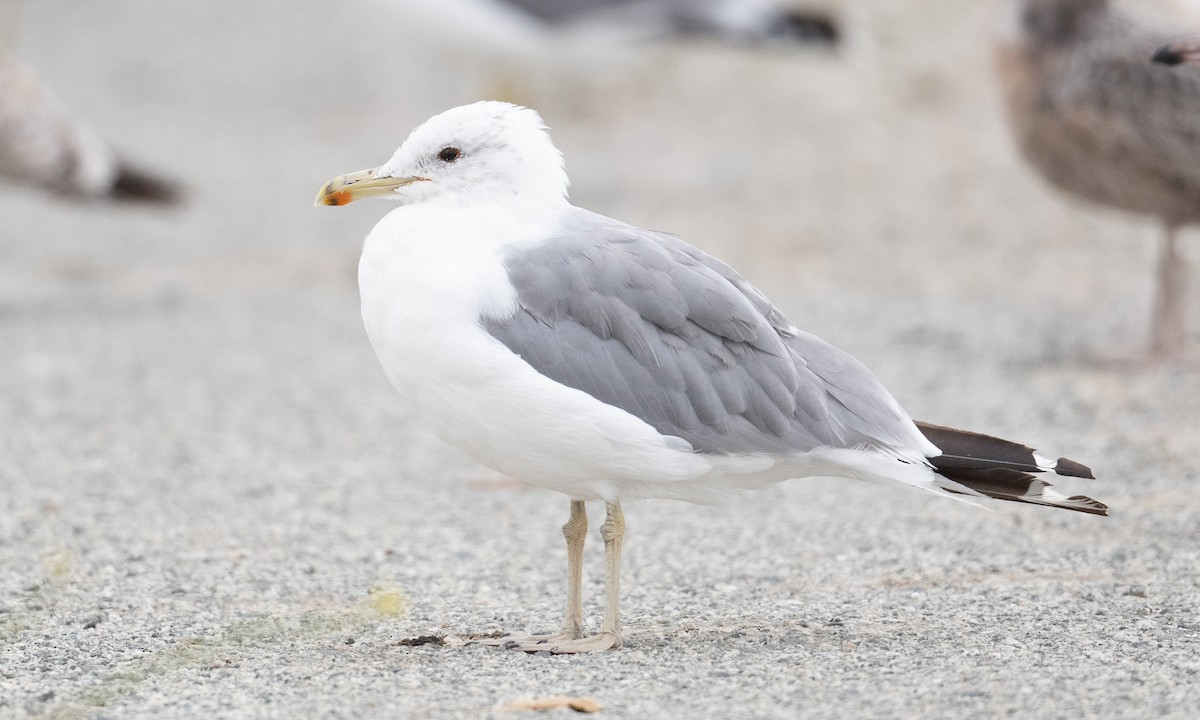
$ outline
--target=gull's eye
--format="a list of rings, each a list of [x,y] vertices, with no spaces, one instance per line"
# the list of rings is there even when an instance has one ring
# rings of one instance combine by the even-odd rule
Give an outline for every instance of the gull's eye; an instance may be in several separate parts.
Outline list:
[[[439,151],[437,156],[441,161],[449,163],[458,159],[462,155],[461,150],[455,147],[446,147]]]

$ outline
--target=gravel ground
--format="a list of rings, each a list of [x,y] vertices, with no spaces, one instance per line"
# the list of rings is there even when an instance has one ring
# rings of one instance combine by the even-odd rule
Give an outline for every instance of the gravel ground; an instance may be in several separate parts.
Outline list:
[[[1148,221],[1078,205],[1053,194],[1019,162],[1003,126],[986,48],[994,7],[938,0],[846,4],[847,47],[839,54],[742,51],[695,43],[647,51],[602,71],[534,72],[485,56],[463,58],[408,34],[382,4],[66,2],[27,3],[19,49],[66,101],[142,162],[187,178],[190,202],[174,211],[75,204],[7,184],[0,197],[0,717],[486,717],[512,701],[555,695],[594,697],[604,717],[1194,717],[1200,702],[1199,364],[1126,369],[1097,360],[1139,349],[1147,323],[1156,226]],[[866,361],[915,417],[1018,438],[1093,465],[1100,479],[1068,486],[1110,503],[1110,519],[1012,505],[985,510],[896,490],[829,480],[794,481],[724,509],[651,502],[629,506],[624,589],[627,647],[595,656],[543,658],[456,644],[466,633],[553,628],[562,610],[564,498],[501,480],[434,438],[388,388],[361,329],[353,274],[361,239],[387,208],[367,202],[336,210],[309,207],[317,188],[332,175],[381,163],[418,121],[499,88],[542,109],[568,159],[577,204],[679,235],[739,266],[800,324]],[[596,621],[602,595],[599,542],[586,554],[586,609]]]

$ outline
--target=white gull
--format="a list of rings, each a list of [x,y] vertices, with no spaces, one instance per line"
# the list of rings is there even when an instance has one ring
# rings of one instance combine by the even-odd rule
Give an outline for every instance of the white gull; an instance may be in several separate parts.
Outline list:
[[[441,437],[499,472],[570,496],[572,514],[563,529],[568,549],[568,599],[563,630],[550,636],[508,636],[501,644],[527,651],[584,652],[620,646],[619,565],[624,525],[621,501],[647,497],[713,503],[787,479],[811,476],[844,477],[909,486],[960,499],[989,497],[1106,515],[1107,507],[1091,498],[1058,494],[1038,475],[1092,476],[1087,468],[1071,461],[1046,459],[1018,443],[914,421],[859,361],[791,324],[779,309],[734,270],[675,237],[648,231],[570,205],[563,161],[537,112],[505,103],[483,102],[446,111],[418,127],[383,167],[334,178],[319,193],[317,204],[340,205],[362,197],[385,197],[401,204],[375,226],[366,241],[358,271],[365,328],[389,380]],[[606,502],[607,599],[599,634],[584,636],[580,583],[587,499]]]

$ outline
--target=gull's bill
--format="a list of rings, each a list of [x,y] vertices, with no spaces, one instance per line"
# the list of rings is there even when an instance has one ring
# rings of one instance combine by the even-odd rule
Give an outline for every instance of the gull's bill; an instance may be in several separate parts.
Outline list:
[[[340,206],[365,197],[386,197],[392,195],[398,189],[414,182],[426,181],[427,178],[416,176],[400,177],[378,176],[378,167],[335,177],[327,182],[318,193],[314,205]]]

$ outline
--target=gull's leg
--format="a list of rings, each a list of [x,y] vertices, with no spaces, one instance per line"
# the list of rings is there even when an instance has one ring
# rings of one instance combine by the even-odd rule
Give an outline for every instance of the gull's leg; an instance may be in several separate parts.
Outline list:
[[[621,647],[619,602],[620,598],[620,557],[625,524],[622,508],[618,501],[607,503],[607,518],[601,528],[601,534],[605,544],[606,572],[606,598],[604,618],[599,633],[592,636],[546,644],[536,648],[519,648],[532,651],[545,650],[557,654],[594,652]]]
[[[1179,356],[1184,350],[1186,338],[1185,312],[1186,260],[1178,251],[1176,243],[1177,227],[1169,224],[1165,230],[1158,263],[1158,278],[1152,322],[1149,355],[1154,359],[1170,359]]]
[[[600,636],[611,635],[613,642],[612,647],[619,647],[621,643],[620,633],[621,629],[620,616],[620,564],[622,544],[625,527],[624,515],[619,501],[607,504],[607,518],[601,529],[602,537],[605,543],[606,569],[606,606]]]
[[[510,635],[499,638],[479,641],[483,644],[533,651],[548,650],[546,644],[580,639],[583,633],[582,592],[582,574],[583,552],[588,526],[585,502],[580,500],[571,500],[569,520],[563,525],[562,530],[567,546],[568,572],[567,601],[563,626],[560,633],[525,635]]]
[[[521,639],[501,638],[501,647],[529,652],[546,651],[557,654],[594,652],[621,647],[619,606],[620,584],[619,580],[621,547],[625,528],[623,513],[619,501],[607,503],[607,517],[601,528],[601,534],[604,541],[607,571],[606,584],[606,599],[604,619],[599,634],[587,637],[568,637],[567,630],[572,627],[572,615],[581,616],[581,609],[576,590],[574,599],[569,592],[566,626],[563,634],[545,639],[532,641]],[[578,576],[572,568],[572,584],[577,587]],[[583,542],[581,538],[578,543],[579,560],[581,560]],[[568,547],[571,554],[570,536],[565,526],[563,534],[568,534]]]
[[[565,639],[578,639],[583,635],[582,578],[583,552],[588,526],[585,504],[582,500],[572,500],[569,519],[562,529],[567,544],[568,574],[567,603],[561,637]]]

